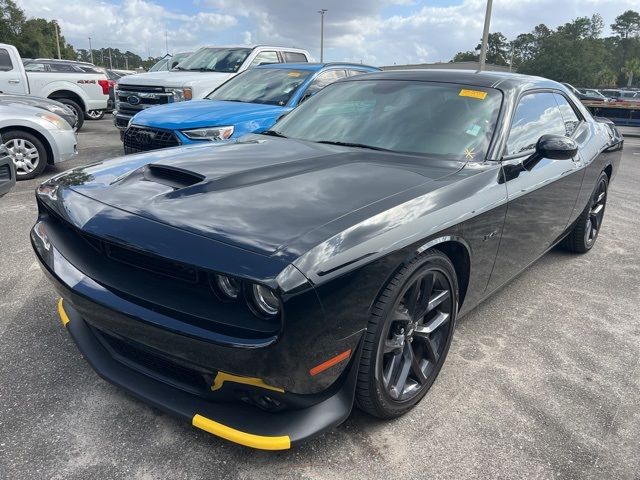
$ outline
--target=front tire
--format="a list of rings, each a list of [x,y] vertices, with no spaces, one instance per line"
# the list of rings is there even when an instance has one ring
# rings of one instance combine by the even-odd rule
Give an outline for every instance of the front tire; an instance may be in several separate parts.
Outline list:
[[[9,130],[2,133],[2,140],[9,153],[9,155],[13,161],[16,168],[16,180],[26,180],[35,178],[43,172],[48,162],[47,150],[41,141],[35,136],[28,132],[20,130]]]
[[[84,123],[85,119],[85,115],[84,111],[80,105],[73,100],[66,98],[56,98],[54,99],[68,106],[74,110],[77,116],[76,131],[80,131]]]
[[[429,250],[417,256],[407,264],[393,277],[373,307],[364,342],[358,377],[356,396],[357,405],[366,412],[377,417],[387,419],[398,417],[413,408],[425,395],[435,380],[445,360],[453,336],[458,305],[458,287],[455,269],[448,257],[438,250]]]
[[[603,171],[596,184],[596,187],[587,205],[577,220],[575,225],[569,234],[561,244],[567,250],[574,253],[585,253],[589,251],[595,243],[603,221],[606,204],[608,189],[608,177]]]

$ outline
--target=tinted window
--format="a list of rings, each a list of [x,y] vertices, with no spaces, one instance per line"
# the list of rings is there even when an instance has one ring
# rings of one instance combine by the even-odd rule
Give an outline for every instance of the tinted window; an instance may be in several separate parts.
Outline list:
[[[307,90],[307,94],[317,92],[326,86],[342,78],[346,78],[346,74],[345,70],[331,70],[322,73],[317,76],[310,85]]]
[[[559,108],[552,93],[535,93],[522,97],[515,113],[512,123],[507,145],[507,154],[510,155],[535,149],[536,143],[541,136],[547,134],[566,135],[566,128]]]
[[[9,71],[13,69],[13,67],[11,59],[7,50],[5,49],[0,48],[0,71]]]
[[[279,63],[279,59],[277,53],[274,51],[265,51],[256,55],[250,66],[251,67],[257,66],[261,64],[268,63]]]
[[[559,94],[554,94],[555,98],[560,109],[563,120],[565,125],[566,135],[569,136],[573,135],[574,132],[580,122],[580,120],[574,110],[569,103],[567,99],[563,96]]]
[[[178,65],[178,70],[203,71],[213,71],[218,72],[233,73],[237,71],[248,56],[251,50],[247,48],[203,48],[190,56]]]
[[[30,72],[45,72],[46,70],[45,64],[41,63],[29,63],[25,65],[25,71]]]
[[[63,73],[75,73],[78,71],[74,66],[69,64],[65,64],[51,63],[49,66],[50,71],[54,72]]]
[[[286,52],[282,52],[286,63],[305,63],[307,62],[307,58],[304,54],[296,52],[288,52],[284,51]]]
[[[284,106],[296,90],[312,72],[305,70],[277,68],[259,68],[247,70],[227,82],[210,94],[207,98],[217,100],[270,104]]]
[[[426,82],[386,80],[359,80],[331,84],[296,108],[272,128],[288,137],[318,142],[358,144],[391,151],[408,152],[461,160],[480,160],[485,158],[487,149],[493,134],[502,99],[501,92],[492,89]]]

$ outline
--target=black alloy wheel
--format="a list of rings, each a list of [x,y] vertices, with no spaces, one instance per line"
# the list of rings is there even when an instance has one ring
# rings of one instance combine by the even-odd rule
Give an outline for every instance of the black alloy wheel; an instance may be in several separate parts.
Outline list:
[[[382,418],[392,418],[403,414],[414,406],[427,392],[438,375],[448,351],[455,327],[455,319],[457,311],[457,282],[453,265],[444,254],[435,249],[422,254],[398,272],[378,301],[366,335],[361,366],[357,396],[358,405],[367,412]]]
[[[589,213],[587,217],[587,223],[585,229],[585,244],[592,246],[595,241],[604,217],[604,213],[606,204],[607,190],[607,182],[605,178],[601,178],[592,198]]]
[[[603,222],[607,198],[608,188],[608,176],[603,172],[598,179],[595,189],[587,205],[577,221],[574,227],[565,239],[562,244],[564,248],[572,252],[579,253],[584,253],[590,250],[595,243]]]

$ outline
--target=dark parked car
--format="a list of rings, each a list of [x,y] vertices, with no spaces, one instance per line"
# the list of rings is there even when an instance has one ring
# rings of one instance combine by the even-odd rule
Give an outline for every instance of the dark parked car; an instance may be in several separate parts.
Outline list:
[[[2,141],[1,135],[0,138],[0,197],[2,197],[12,189],[16,182],[15,168],[14,163]]]
[[[75,130],[78,122],[78,118],[74,110],[63,104],[55,100],[31,95],[9,94],[0,93],[0,104],[21,104],[43,109],[56,114],[62,118]]]
[[[542,79],[497,72],[407,70],[357,75],[329,85],[262,134],[252,134],[232,142],[152,152],[72,170],[41,185],[36,193],[40,214],[30,236],[44,270],[62,296],[57,310],[83,355],[103,377],[143,399],[215,435],[258,449],[285,449],[347,419],[355,399],[362,410],[385,419],[404,414],[423,398],[439,373],[448,351],[457,320],[558,243],[578,254],[592,249],[602,225],[609,184],[617,170],[624,141],[611,123],[597,120],[559,83]]]

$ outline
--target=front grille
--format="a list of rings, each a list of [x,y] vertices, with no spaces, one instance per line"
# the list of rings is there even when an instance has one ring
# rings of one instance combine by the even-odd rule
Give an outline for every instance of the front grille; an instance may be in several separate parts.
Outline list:
[[[172,147],[179,146],[180,142],[174,132],[167,130],[131,126],[125,131],[123,139],[125,153],[133,153]]]
[[[149,350],[132,342],[118,338],[101,330],[93,329],[94,333],[103,343],[116,359],[141,372],[184,387],[197,391],[207,391],[212,382],[206,377],[212,378],[213,374],[207,374],[187,367]]]
[[[198,282],[198,270],[191,266],[153,256],[122,247],[111,243],[93,239],[94,242],[97,241],[103,244],[107,257],[113,260],[165,276],[173,278],[194,284]]]
[[[0,166],[0,180],[11,180],[11,171],[9,165],[4,165]]]
[[[118,112],[127,115],[134,115],[140,111],[151,106],[167,104],[172,97],[172,93],[166,93],[164,87],[132,85],[124,85],[118,85],[116,99]]]

